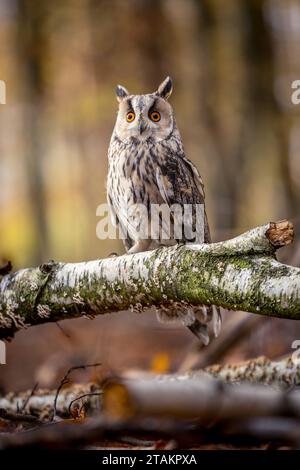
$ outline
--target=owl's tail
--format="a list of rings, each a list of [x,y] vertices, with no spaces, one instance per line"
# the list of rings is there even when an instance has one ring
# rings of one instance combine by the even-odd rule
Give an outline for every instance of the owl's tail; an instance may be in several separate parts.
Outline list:
[[[222,321],[220,308],[216,306],[198,306],[184,305],[176,302],[166,306],[161,306],[157,311],[158,320],[164,323],[179,320],[205,345],[209,344],[211,336],[217,337],[220,332]]]

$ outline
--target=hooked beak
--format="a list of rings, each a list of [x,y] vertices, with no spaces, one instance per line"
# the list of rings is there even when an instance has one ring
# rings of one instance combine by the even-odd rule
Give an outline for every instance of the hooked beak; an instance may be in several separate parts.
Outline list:
[[[146,130],[146,126],[147,127],[144,119],[142,118],[144,117],[140,117],[139,122],[139,130],[140,134],[144,134],[142,133]]]

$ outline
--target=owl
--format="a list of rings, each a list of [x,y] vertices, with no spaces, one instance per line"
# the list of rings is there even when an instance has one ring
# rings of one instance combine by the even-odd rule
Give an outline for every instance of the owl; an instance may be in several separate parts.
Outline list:
[[[170,246],[180,243],[188,243],[199,242],[199,226],[202,234],[202,242],[211,243],[210,232],[205,209],[205,199],[203,182],[198,170],[186,156],[179,131],[177,126],[173,109],[168,100],[172,93],[173,85],[171,78],[167,77],[152,94],[132,95],[123,86],[117,85],[116,94],[119,106],[117,117],[110,143],[108,154],[109,166],[107,182],[107,197],[113,221],[118,227],[128,253],[135,253],[154,249],[163,246]],[[179,318],[205,345],[209,343],[211,330],[216,337],[221,328],[221,317],[219,308],[214,306],[174,306],[158,310],[158,316],[161,321],[171,321]]]

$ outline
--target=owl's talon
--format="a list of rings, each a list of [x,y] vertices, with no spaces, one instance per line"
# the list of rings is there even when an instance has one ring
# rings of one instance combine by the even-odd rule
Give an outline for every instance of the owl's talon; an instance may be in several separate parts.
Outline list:
[[[110,257],[117,257],[120,255],[118,253],[114,252],[111,253],[107,256]]]
[[[187,328],[206,346],[208,345],[210,340],[207,328],[207,326],[200,323],[199,320],[195,319],[195,320],[191,325],[187,325]]]

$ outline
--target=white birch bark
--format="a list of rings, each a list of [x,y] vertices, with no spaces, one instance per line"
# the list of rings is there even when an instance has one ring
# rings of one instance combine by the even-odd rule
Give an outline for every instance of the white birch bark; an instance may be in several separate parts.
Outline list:
[[[293,237],[293,228],[289,222],[283,221],[278,223],[271,223],[251,230],[233,239],[218,243],[198,245],[183,245],[130,255],[79,263],[49,263],[36,268],[24,269],[15,273],[5,275],[0,283],[0,338],[10,338],[19,330],[28,326],[87,315],[90,316],[129,309],[140,313],[152,305],[159,307],[173,303],[199,305],[217,305],[233,310],[242,310],[260,314],[300,320],[300,268],[284,265],[276,261],[275,254],[276,249],[291,242]]]

